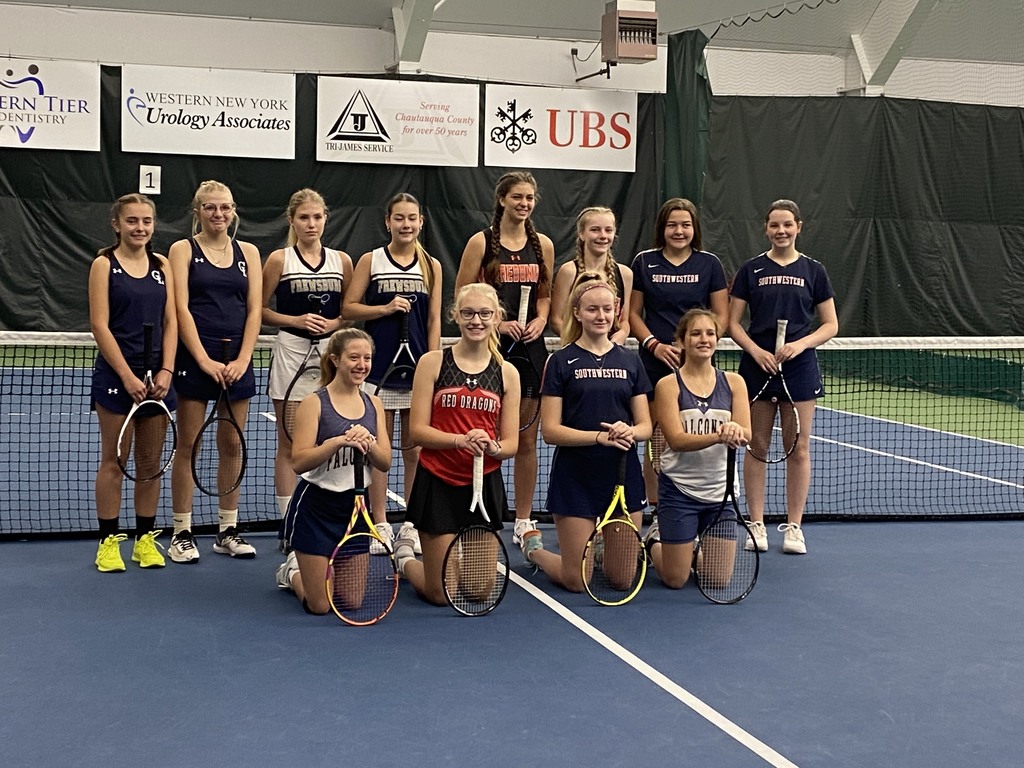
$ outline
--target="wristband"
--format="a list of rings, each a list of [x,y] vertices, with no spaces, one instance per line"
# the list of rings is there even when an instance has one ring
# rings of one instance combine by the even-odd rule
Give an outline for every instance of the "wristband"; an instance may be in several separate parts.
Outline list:
[[[641,347],[645,349],[647,348],[649,343],[656,338],[653,334],[646,336],[641,343]]]
[[[647,350],[650,354],[654,355],[656,350],[662,343],[656,339],[648,346]]]
[[[173,375],[173,371],[170,369],[165,367],[161,367],[158,372],[163,371],[165,371]]]
[[[599,431],[595,432],[595,439],[594,443],[595,445],[599,445],[599,438],[601,433],[602,432]]]

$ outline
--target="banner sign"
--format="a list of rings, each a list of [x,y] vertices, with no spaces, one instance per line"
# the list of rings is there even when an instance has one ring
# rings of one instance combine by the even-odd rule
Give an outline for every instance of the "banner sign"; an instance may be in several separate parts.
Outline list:
[[[96,63],[0,58],[0,147],[92,151],[100,151],[100,66]]]
[[[478,163],[479,125],[479,86],[430,82],[318,77],[317,144],[316,157],[318,161],[407,165],[476,167]]]
[[[484,164],[488,166],[616,171],[633,172],[635,168],[637,114],[636,93],[499,85],[487,85],[486,92]]]
[[[295,159],[295,78],[290,74],[136,65],[123,65],[122,70],[122,151],[231,157]]]

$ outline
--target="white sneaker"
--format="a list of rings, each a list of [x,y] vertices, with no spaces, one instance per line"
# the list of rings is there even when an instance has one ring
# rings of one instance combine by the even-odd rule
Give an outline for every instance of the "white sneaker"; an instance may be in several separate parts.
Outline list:
[[[535,520],[517,518],[514,523],[512,540],[514,544],[521,546],[523,542],[524,535],[528,532],[538,530],[537,525]]]
[[[403,522],[400,528],[399,535],[412,541],[414,554],[418,555],[422,555],[422,548],[419,534],[412,523],[408,522]]]
[[[390,523],[385,522],[375,524],[375,529],[380,535],[393,549],[394,545],[394,531]],[[370,555],[383,555],[388,554],[387,550],[383,544],[375,538],[372,538],[370,544]]]
[[[803,533],[799,524],[793,523],[785,523],[778,526],[779,531],[784,532],[784,539],[782,549],[783,553],[792,554],[806,554],[806,546]]]
[[[192,563],[198,561],[200,554],[193,536],[190,530],[183,530],[172,535],[170,546],[167,551],[169,556],[174,563]]]
[[[213,551],[217,553],[229,555],[234,558],[245,559],[251,559],[255,557],[256,553],[256,549],[237,533],[237,530],[233,525],[223,531],[219,532],[215,538],[213,546]]]
[[[407,562],[415,559],[414,547],[415,543],[411,535],[416,529],[412,526],[403,524],[400,528],[397,536],[394,541],[394,559],[396,567],[399,573],[404,576],[404,569]]]
[[[750,521],[748,525],[750,533],[745,544],[744,549],[748,551],[752,550],[756,547],[759,552],[766,552],[768,548],[768,540],[766,528],[763,521]]]
[[[286,590],[293,590],[292,581],[293,574],[298,571],[298,566],[295,552],[291,551],[285,560],[276,570],[276,582],[279,589]]]

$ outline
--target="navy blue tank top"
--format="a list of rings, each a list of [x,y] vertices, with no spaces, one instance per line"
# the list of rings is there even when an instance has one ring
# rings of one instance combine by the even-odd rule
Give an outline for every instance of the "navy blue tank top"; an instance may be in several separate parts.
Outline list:
[[[244,330],[247,314],[248,283],[247,264],[238,241],[232,241],[232,263],[222,268],[211,264],[194,238],[188,238],[192,248],[192,257],[189,268],[188,281],[189,299],[188,306],[200,338],[207,341],[223,339],[240,340]]]

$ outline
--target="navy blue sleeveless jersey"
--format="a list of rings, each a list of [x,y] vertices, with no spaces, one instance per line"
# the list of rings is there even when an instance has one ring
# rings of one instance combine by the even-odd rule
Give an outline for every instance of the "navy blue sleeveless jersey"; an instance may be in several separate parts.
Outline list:
[[[343,434],[356,424],[361,424],[373,434],[377,434],[377,414],[369,395],[361,391],[360,395],[364,409],[361,416],[351,419],[339,414],[335,409],[326,388],[322,388],[315,392],[320,401],[320,416],[315,444],[320,445],[328,439]],[[323,489],[339,492],[353,489],[355,485],[352,462],[354,447],[344,447],[319,466],[302,474],[302,478]],[[364,487],[369,485],[371,473],[367,465],[364,469]]]
[[[341,316],[344,276],[343,265],[340,253],[334,249],[321,248],[321,263],[314,269],[303,259],[295,245],[284,249],[282,273],[274,293],[277,312],[290,316],[299,316],[309,313],[315,313],[331,320]],[[312,338],[306,329],[280,328],[281,331],[305,338]]]
[[[118,344],[125,360],[134,371],[143,372],[146,364],[144,358],[143,325],[149,323],[153,325],[153,369],[160,369],[163,334],[163,325],[167,294],[166,283],[168,276],[161,268],[158,260],[154,255],[149,255],[149,270],[143,278],[132,277],[122,266],[112,252],[108,257],[110,262],[108,285],[109,318],[108,327]]]
[[[248,281],[247,264],[238,241],[232,241],[232,263],[223,268],[211,264],[194,238],[190,238],[192,257],[189,268],[188,281],[189,298],[188,307],[194,321],[200,339],[209,342],[221,339],[232,339],[237,344],[243,335],[247,314]]]
[[[427,329],[430,312],[430,296],[427,290],[421,265],[418,259],[404,267],[395,262],[385,245],[373,250],[369,257],[371,261],[369,283],[362,303],[372,306],[388,305],[398,294],[411,301],[411,308],[409,314],[409,345],[413,356],[417,361],[427,350]],[[374,355],[371,371],[367,378],[373,384],[379,383],[395,355],[399,346],[402,313],[395,313],[366,321],[364,327],[374,340]]]

